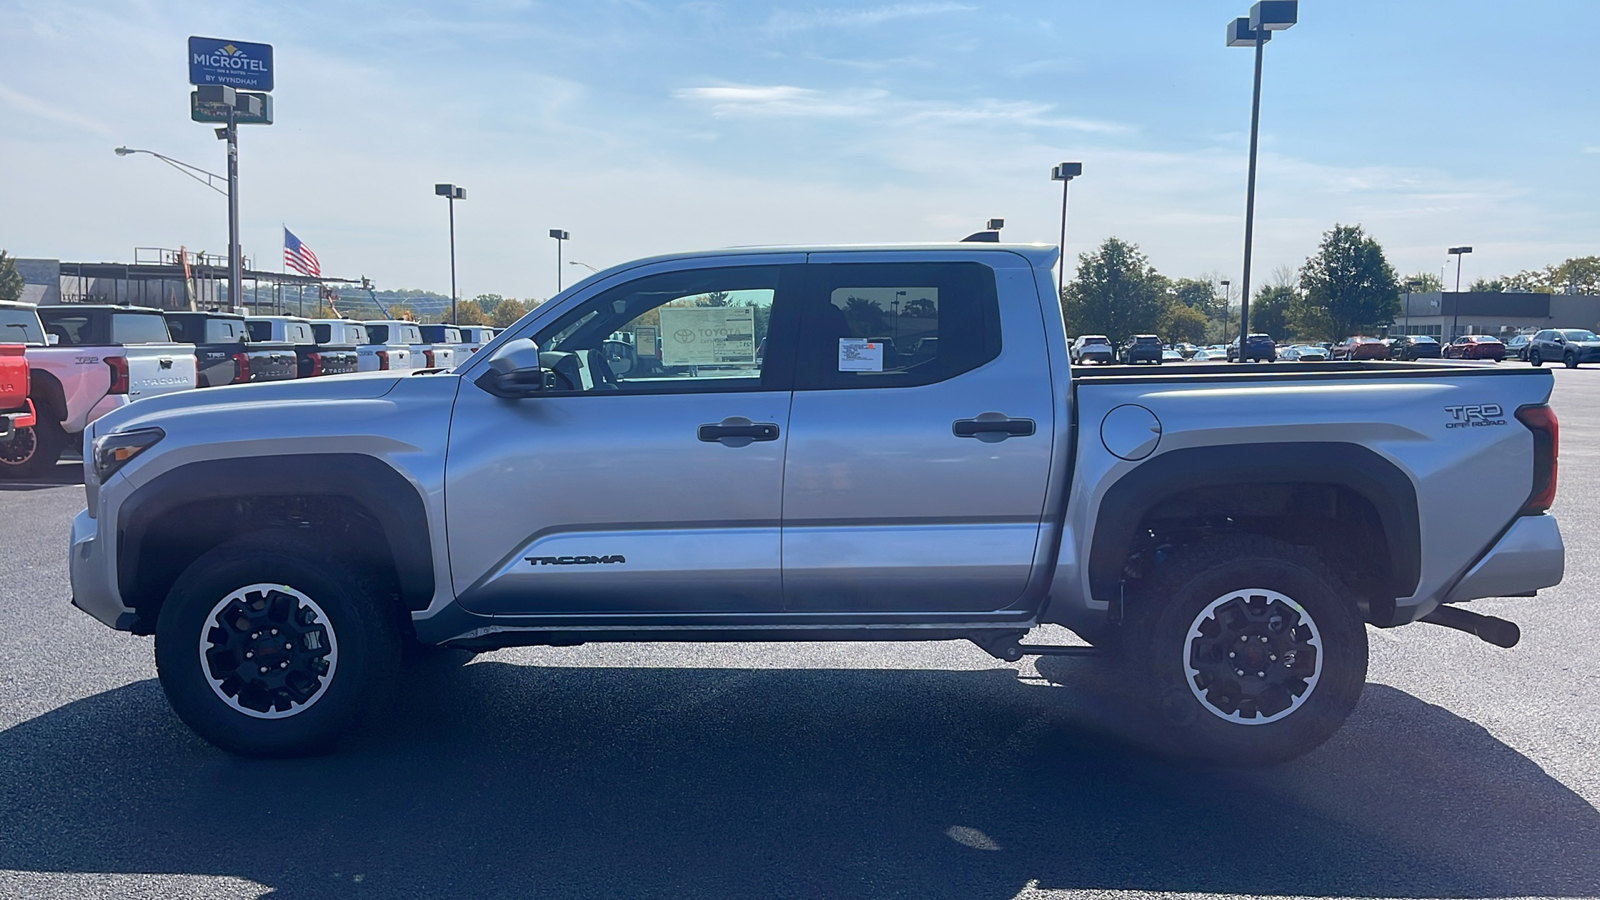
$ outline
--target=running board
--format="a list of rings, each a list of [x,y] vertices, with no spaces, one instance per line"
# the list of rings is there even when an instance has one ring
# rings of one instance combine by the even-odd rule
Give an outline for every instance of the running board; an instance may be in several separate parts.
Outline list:
[[[1041,645],[1020,643],[1017,639],[1021,634],[1009,634],[998,637],[968,638],[976,645],[994,657],[1009,662],[1016,662],[1026,655],[1080,657],[1091,657],[1103,655],[1101,648],[1085,645]]]

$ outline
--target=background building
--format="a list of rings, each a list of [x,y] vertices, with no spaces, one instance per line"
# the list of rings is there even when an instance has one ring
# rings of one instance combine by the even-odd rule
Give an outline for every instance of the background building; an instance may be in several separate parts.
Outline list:
[[[1551,327],[1600,329],[1600,296],[1588,295],[1506,292],[1429,292],[1411,294],[1409,300],[1402,294],[1402,311],[1391,329],[1391,334],[1427,334],[1447,340],[1466,334],[1508,335]]]

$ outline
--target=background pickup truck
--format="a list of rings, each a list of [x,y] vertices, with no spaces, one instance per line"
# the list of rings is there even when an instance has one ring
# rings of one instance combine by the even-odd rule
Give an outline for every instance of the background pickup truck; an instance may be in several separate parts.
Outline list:
[[[36,413],[36,424],[13,440],[7,451],[0,455],[0,477],[32,477],[52,468],[69,442],[76,442],[88,423],[139,398],[190,390],[196,385],[193,346],[172,343],[159,309],[92,305],[44,306],[0,302],[0,321],[7,336],[24,341],[29,371],[29,394]]]
[[[18,429],[31,429],[35,422],[34,410],[29,397],[29,368],[25,357],[26,345],[19,343],[0,343],[0,457],[8,456],[8,446],[17,435]],[[6,336],[0,331],[0,340]]]
[[[1428,621],[1514,645],[1516,626],[1465,609],[1473,598],[1529,594],[1561,581],[1564,549],[1553,517],[1557,431],[1548,372],[1446,363],[1355,362],[1248,368],[1200,363],[1176,367],[1070,367],[1049,246],[957,245],[748,249],[647,259],[596,274],[534,310],[453,371],[256,386],[147,401],[96,424],[84,511],[74,520],[70,554],[74,604],[109,626],[154,637],[160,680],[179,717],[216,745],[245,754],[309,752],[345,732],[395,678],[404,643],[469,649],[601,641],[970,640],[1002,660],[1030,654],[1099,655],[1172,752],[1234,764],[1282,760],[1312,748],[1338,729],[1364,689],[1368,630]],[[1085,642],[1045,647],[1023,638],[1044,622],[1066,626]],[[661,335],[660,365],[640,366],[631,347],[653,347]]]
[[[200,387],[295,379],[298,369],[295,348],[287,342],[255,342],[250,339],[244,317],[240,315],[204,312],[170,312],[165,315],[172,335],[179,340],[194,344]]]
[[[461,330],[452,325],[436,324],[421,324],[418,329],[424,344],[419,348],[423,353],[427,368],[449,368],[466,358],[472,352],[464,347]]]
[[[363,323],[370,342],[357,348],[361,358],[361,371],[411,370],[430,367],[428,361],[419,348],[423,342],[417,323],[398,320],[378,320]]]
[[[354,343],[344,346],[324,344],[316,339],[311,322],[304,318],[284,316],[247,317],[246,325],[251,347],[275,344],[290,344],[296,354],[298,378],[345,374],[357,371],[357,355]]]

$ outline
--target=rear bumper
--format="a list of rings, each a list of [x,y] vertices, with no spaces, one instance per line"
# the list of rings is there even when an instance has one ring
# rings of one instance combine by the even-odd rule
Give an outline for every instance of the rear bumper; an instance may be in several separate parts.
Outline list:
[[[37,419],[31,399],[24,399],[25,408],[0,414],[0,443],[8,441],[13,437],[16,429],[30,427],[36,424]]]
[[[72,604],[109,627],[125,630],[131,630],[135,612],[123,606],[118,595],[111,560],[97,530],[97,522],[85,509],[73,519],[69,551],[69,573],[72,592]]]
[[[1525,594],[1560,583],[1564,574],[1564,544],[1554,516],[1542,515],[1520,517],[1492,548],[1470,569],[1447,595],[1444,602],[1451,603],[1483,598]]]

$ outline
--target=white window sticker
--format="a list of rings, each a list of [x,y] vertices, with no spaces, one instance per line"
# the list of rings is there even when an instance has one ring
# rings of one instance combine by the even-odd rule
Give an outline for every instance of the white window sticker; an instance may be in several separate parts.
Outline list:
[[[864,339],[848,338],[840,338],[839,342],[838,361],[838,370],[842,372],[849,371],[883,372],[883,343]]]
[[[755,326],[753,307],[677,308],[661,307],[660,311],[661,335],[661,363],[666,366],[699,365],[752,365],[756,363]]]

